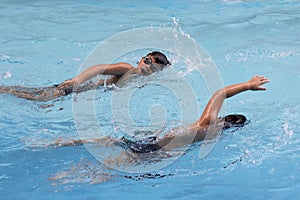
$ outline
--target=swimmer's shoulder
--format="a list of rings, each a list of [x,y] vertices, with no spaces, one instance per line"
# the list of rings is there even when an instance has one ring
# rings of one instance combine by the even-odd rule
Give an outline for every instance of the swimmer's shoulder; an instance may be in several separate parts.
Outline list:
[[[110,64],[106,70],[105,69],[104,75],[123,75],[129,71],[135,69],[131,64],[124,62],[118,62],[120,63]]]

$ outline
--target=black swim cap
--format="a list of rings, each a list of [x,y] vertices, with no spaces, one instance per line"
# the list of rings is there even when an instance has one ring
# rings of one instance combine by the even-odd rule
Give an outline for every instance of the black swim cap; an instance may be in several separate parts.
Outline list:
[[[155,58],[155,63],[161,64],[166,66],[167,65],[171,65],[171,64],[167,58],[163,53],[156,51],[154,51],[146,55],[149,56],[149,55]]]

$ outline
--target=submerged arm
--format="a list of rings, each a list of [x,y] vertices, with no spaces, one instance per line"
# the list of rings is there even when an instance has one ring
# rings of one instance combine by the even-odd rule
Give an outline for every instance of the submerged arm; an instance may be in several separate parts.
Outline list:
[[[249,90],[266,90],[266,88],[260,86],[270,81],[266,78],[262,76],[254,76],[253,78],[246,82],[231,85],[224,88],[214,93],[214,94],[209,101],[200,118],[197,122],[196,122],[198,126],[204,126],[208,125],[212,122],[214,122],[218,118],[218,114],[221,108],[225,98],[229,98],[239,93]]]

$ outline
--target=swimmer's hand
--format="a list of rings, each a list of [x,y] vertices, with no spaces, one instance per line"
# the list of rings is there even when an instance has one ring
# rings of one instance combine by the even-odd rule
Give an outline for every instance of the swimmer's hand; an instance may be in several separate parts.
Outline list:
[[[58,88],[63,89],[69,88],[75,86],[76,83],[74,79],[69,79],[71,80],[67,80],[62,83],[58,85]]]
[[[265,89],[267,88],[263,87],[260,86],[266,83],[269,83],[270,81],[269,79],[264,77],[265,76],[256,76],[258,75],[255,76],[251,79],[248,81],[249,85],[250,88],[248,89],[253,90],[267,90]]]

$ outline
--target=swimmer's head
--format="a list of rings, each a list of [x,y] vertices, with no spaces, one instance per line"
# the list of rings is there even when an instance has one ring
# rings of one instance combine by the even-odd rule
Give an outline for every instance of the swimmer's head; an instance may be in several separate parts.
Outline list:
[[[154,52],[151,52],[144,57],[142,57],[142,58],[138,64],[138,68],[143,75],[149,75],[155,72],[163,70],[167,65],[171,65],[171,64],[167,58],[163,53],[156,51],[152,51]]]
[[[146,55],[149,56],[150,56],[154,58],[154,61],[155,63],[165,65],[163,66],[171,65],[171,64],[167,58],[163,53],[156,51],[152,51],[154,52],[150,52],[150,53]]]
[[[245,116],[241,115],[233,114],[235,115],[229,115],[225,117],[224,116],[223,123],[224,121],[223,128],[223,129],[227,129],[233,127],[240,127],[244,126],[247,122],[247,120]]]

